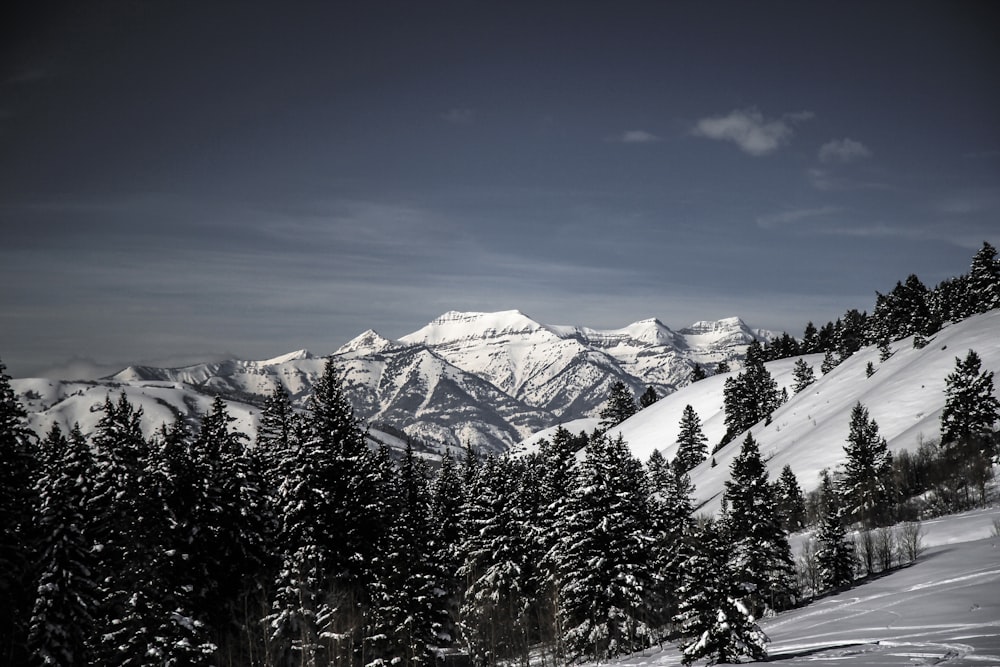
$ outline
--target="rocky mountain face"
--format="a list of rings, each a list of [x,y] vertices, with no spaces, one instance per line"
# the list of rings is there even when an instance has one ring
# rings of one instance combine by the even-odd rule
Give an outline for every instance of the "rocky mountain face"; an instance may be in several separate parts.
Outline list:
[[[369,329],[332,354],[342,371],[344,385],[359,418],[437,445],[456,447],[467,445],[489,451],[501,451],[540,429],[600,412],[612,384],[621,380],[638,395],[651,385],[661,397],[684,385],[695,363],[711,368],[724,359],[735,369],[751,340],[767,340],[771,332],[750,329],[738,318],[698,323],[675,331],[653,318],[616,330],[597,330],[584,327],[543,325],[515,310],[495,313],[446,313],[420,329],[394,342]],[[255,428],[256,406],[278,383],[287,389],[297,406],[304,407],[312,386],[323,370],[324,360],[302,350],[264,361],[236,360],[178,368],[130,367],[97,383],[67,383],[59,389],[47,380],[49,400],[29,400],[39,426],[57,420],[70,427],[74,421],[89,422],[76,413],[83,408],[93,412],[94,396],[102,398],[111,389],[122,389],[136,402],[152,401],[146,415],[181,415],[200,409],[205,396],[221,395],[234,403],[243,429]]]

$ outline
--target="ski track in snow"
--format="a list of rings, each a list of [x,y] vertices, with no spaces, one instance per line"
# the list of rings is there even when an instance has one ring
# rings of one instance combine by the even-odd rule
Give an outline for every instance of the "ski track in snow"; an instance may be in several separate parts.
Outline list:
[[[768,663],[789,667],[864,667],[939,665],[958,667],[965,665],[1000,667],[1000,558],[1000,536],[973,541],[943,544],[928,550],[916,563],[838,594],[827,596],[805,606],[759,622],[770,639]],[[681,665],[681,655],[675,646],[665,645],[628,656],[611,664],[633,667]]]

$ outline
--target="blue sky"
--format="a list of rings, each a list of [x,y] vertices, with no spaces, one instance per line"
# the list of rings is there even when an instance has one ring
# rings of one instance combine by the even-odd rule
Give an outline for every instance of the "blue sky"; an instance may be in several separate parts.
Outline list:
[[[396,339],[448,310],[521,310],[541,322],[615,328],[652,316],[673,327],[737,314],[753,326],[800,334],[806,322],[825,323],[850,308],[871,309],[876,294],[914,272],[929,286],[964,271],[984,239],[1000,246],[1000,10],[989,2],[375,2],[354,3],[170,2],[96,2],[59,8],[27,2],[5,22],[0,58],[0,356],[14,375],[37,374],[76,359],[111,368],[134,362],[177,364],[222,356],[265,358],[304,346],[325,355],[369,327]]]

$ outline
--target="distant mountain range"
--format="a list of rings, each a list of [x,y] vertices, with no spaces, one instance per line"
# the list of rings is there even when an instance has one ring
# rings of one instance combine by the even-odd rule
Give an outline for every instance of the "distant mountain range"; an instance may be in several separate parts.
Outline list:
[[[622,381],[638,395],[651,386],[662,397],[686,385],[695,363],[711,368],[723,360],[738,369],[749,342],[770,340],[772,332],[751,329],[736,316],[673,330],[656,319],[643,320],[613,331],[541,324],[516,310],[492,313],[448,312],[418,330],[394,342],[369,329],[332,354],[342,372],[344,385],[359,418],[373,424],[374,437],[398,446],[407,435],[439,448],[470,445],[483,451],[502,451],[543,428],[599,414],[613,382]],[[40,432],[56,421],[66,428],[78,421],[85,432],[94,428],[106,395],[122,391],[145,412],[150,431],[178,417],[196,420],[217,394],[227,399],[238,427],[252,434],[262,400],[278,383],[289,392],[295,405],[302,408],[326,360],[302,350],[263,361],[233,360],[175,368],[131,366],[107,378],[92,382],[22,379],[12,382],[31,412],[32,425]]]

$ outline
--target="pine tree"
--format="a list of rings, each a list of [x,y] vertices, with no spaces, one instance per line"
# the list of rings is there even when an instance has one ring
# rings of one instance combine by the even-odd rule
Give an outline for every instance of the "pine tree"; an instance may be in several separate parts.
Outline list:
[[[204,559],[200,557],[204,527],[202,523],[205,516],[205,483],[193,447],[193,439],[186,423],[179,419],[171,426],[162,425],[157,437],[151,443],[151,461],[148,467],[150,481],[159,503],[154,518],[158,527],[149,537],[155,540],[144,573],[146,585],[157,591],[155,598],[158,614],[151,620],[154,624],[153,639],[145,651],[153,663],[160,665],[208,665],[219,647],[209,639],[213,629],[207,626],[202,591],[207,573]]]
[[[731,479],[725,483],[724,504],[727,508],[721,525],[730,542],[731,568],[739,578],[747,606],[756,615],[761,615],[766,609],[779,610],[788,606],[794,598],[794,565],[786,533],[774,502],[773,486],[767,480],[767,470],[753,436],[748,433],[742,444],[740,453],[731,463]]]
[[[559,528],[560,615],[564,644],[572,661],[582,658],[606,660],[647,646],[654,633],[649,623],[647,592],[651,582],[649,540],[652,525],[649,511],[647,482],[641,463],[633,458],[623,440],[598,435],[589,442],[580,470],[579,482],[567,502]]]
[[[885,439],[880,435],[877,423],[869,417],[867,409],[858,402],[852,410],[849,434],[845,448],[846,459],[842,484],[842,490],[847,516],[853,520],[862,522],[867,528],[883,524],[890,519],[894,498],[894,490],[892,476],[892,458]]]
[[[461,545],[463,538],[462,518],[464,511],[464,494],[458,468],[449,449],[443,456],[437,476],[431,486],[430,526],[433,552],[431,561],[437,567],[438,597],[435,603],[437,611],[435,622],[435,641],[438,646],[447,647],[455,645],[459,639],[459,609],[462,584],[458,571],[461,564]]]
[[[812,366],[807,363],[804,359],[800,358],[796,362],[793,368],[793,375],[794,381],[793,392],[797,394],[807,387],[814,383],[816,379],[814,373]]]
[[[292,451],[297,445],[302,426],[302,419],[293,409],[288,391],[281,385],[276,382],[272,392],[265,399],[256,434],[256,448],[260,462],[262,480],[270,493],[275,492],[284,477],[283,463],[290,459]]]
[[[527,577],[524,573],[532,553],[530,546],[530,528],[519,508],[519,464],[508,458],[499,458],[490,454],[480,466],[470,494],[463,565],[459,572],[467,583],[461,611],[463,626],[477,662],[493,665],[513,657],[524,658],[530,645],[529,636],[530,619],[527,614],[530,603]]]
[[[539,446],[537,465],[540,469],[539,488],[540,492],[536,539],[543,554],[540,565],[543,581],[539,596],[540,640],[554,647],[554,659],[564,661],[564,652],[561,645],[562,633],[558,614],[559,608],[560,579],[558,558],[560,538],[559,523],[566,510],[566,506],[578,482],[576,454],[587,447],[588,437],[583,433],[574,435],[564,428],[558,427],[550,442],[544,439]]]
[[[146,665],[148,647],[157,643],[154,634],[164,614],[149,563],[154,559],[159,525],[157,495],[149,493],[152,479],[148,471],[150,449],[141,429],[142,409],[136,409],[122,391],[116,404],[106,397],[102,416],[92,438],[96,460],[92,506],[95,512],[94,527],[95,552],[99,554],[97,569],[101,598],[97,614],[98,630],[94,638],[100,642],[98,662],[132,665]]]
[[[724,360],[717,363],[715,374],[720,375],[728,373],[731,371],[730,366],[728,362]]]
[[[806,512],[805,499],[796,477],[790,466],[786,464],[782,469],[775,488],[779,512],[784,527],[787,532],[795,532],[805,527],[806,519]]]
[[[821,364],[821,373],[825,376],[836,367],[840,364],[841,360],[835,357],[833,352],[828,349],[825,353],[824,358]]]
[[[647,465],[651,490],[650,504],[652,521],[652,534],[650,562],[652,566],[651,578],[652,584],[647,595],[650,623],[655,634],[654,639],[659,641],[670,631],[669,623],[676,612],[679,601],[677,591],[682,581],[682,566],[693,552],[694,527],[692,495],[693,487],[686,473],[679,473],[674,466],[668,465],[658,450],[654,450]]]
[[[371,665],[400,665],[405,666],[433,664],[433,656],[430,651],[435,642],[437,574],[432,566],[433,544],[430,522],[430,494],[425,466],[418,460],[409,441],[398,472],[395,493],[385,488],[385,496],[395,495],[394,502],[386,502],[387,506],[394,510],[383,552],[380,557],[372,603],[370,635],[374,647],[365,654],[373,657]]]
[[[36,486],[41,503],[39,511],[39,532],[42,538],[39,550],[41,572],[32,614],[29,642],[32,653],[45,665],[85,665],[93,663],[89,642],[95,631],[93,615],[97,605],[98,586],[93,577],[94,556],[91,543],[86,533],[90,495],[90,481],[93,477],[93,461],[89,446],[77,426],[67,439],[57,425],[53,425],[42,447],[42,470]]]
[[[339,376],[331,357],[308,400],[310,410],[299,445],[282,468],[288,472],[277,494],[280,523],[278,543],[282,547],[280,572],[275,583],[276,593],[270,617],[271,642],[279,660],[286,665],[292,658],[310,665],[318,660],[351,657],[361,648],[365,606],[373,576],[372,570],[380,536],[386,533],[380,521],[378,484],[373,481],[378,468],[351,407],[341,389]]]
[[[257,610],[262,601],[267,545],[263,541],[268,522],[266,505],[261,480],[246,444],[248,436],[230,428],[235,419],[229,414],[224,400],[216,396],[209,412],[204,415],[191,452],[201,487],[195,520],[201,532],[192,559],[203,568],[203,578],[196,587],[200,596],[198,603],[208,625],[213,631],[221,653],[239,662],[249,647],[263,642],[257,635]]]
[[[688,377],[689,383],[692,384],[704,379],[709,376],[701,364],[695,363]]]
[[[38,502],[35,484],[37,472],[35,460],[34,435],[27,426],[27,416],[12,388],[4,364],[0,361],[0,599],[6,601],[0,605],[0,664],[23,664],[27,659],[26,651],[27,623],[34,595],[34,569],[32,564],[36,556],[32,527]]]
[[[757,662],[767,658],[766,647],[768,640],[750,610],[741,600],[743,592],[727,561],[726,547],[717,530],[711,523],[706,523],[695,539],[696,549],[682,565],[683,579],[678,592],[680,603],[678,611],[674,618],[681,636],[680,646],[683,664],[688,665],[697,660],[709,657],[709,664],[739,662],[744,655]]]
[[[965,505],[969,504],[969,482],[978,486],[981,499],[985,501],[985,487],[991,476],[991,465],[993,458],[997,456],[1000,440],[993,426],[1000,417],[1000,403],[994,394],[993,372],[981,370],[982,363],[978,354],[970,348],[964,360],[956,358],[955,370],[946,377],[946,402],[941,418],[941,445],[949,462],[953,480],[956,487],[965,489]]]
[[[757,423],[766,419],[781,405],[781,396],[776,383],[764,365],[763,352],[758,342],[754,341],[748,346],[744,371],[735,376],[726,379],[724,386],[724,403],[726,431],[721,444],[726,444]]]
[[[676,443],[677,451],[673,463],[674,468],[681,474],[686,473],[706,459],[708,453],[707,440],[702,430],[700,419],[691,405],[686,405],[683,411]]]
[[[968,315],[986,312],[991,309],[1000,308],[1000,261],[997,257],[997,250],[989,243],[984,241],[983,245],[973,258],[967,280]]]
[[[655,390],[652,386],[648,386],[644,393],[640,397],[639,404],[641,409],[648,407],[656,402],[659,398]]]
[[[802,352],[806,354],[812,354],[820,351],[819,334],[813,323],[810,320],[806,325],[803,336]]]
[[[853,544],[847,540],[843,520],[843,512],[840,497],[827,470],[821,472],[821,504],[823,508],[817,539],[817,550],[816,554],[823,590],[834,590],[853,582],[854,558]]]
[[[605,430],[616,426],[635,414],[638,410],[634,394],[622,381],[616,381],[611,386],[608,400],[600,414],[600,427]]]

